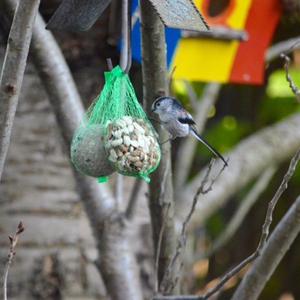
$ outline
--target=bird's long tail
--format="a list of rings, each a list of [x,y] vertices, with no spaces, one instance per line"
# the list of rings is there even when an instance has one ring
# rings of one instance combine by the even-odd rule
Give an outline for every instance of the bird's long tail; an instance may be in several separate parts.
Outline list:
[[[227,167],[228,165],[226,161],[222,155],[215,149],[205,140],[200,136],[194,128],[190,127],[190,132],[193,136],[207,147],[215,156],[220,158],[224,163]]]

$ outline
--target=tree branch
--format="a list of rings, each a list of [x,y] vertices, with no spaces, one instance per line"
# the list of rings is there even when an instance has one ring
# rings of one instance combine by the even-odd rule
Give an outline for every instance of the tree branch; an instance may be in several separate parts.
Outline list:
[[[293,80],[289,72],[290,60],[290,58],[286,55],[283,53],[282,52],[281,56],[284,60],[285,62],[284,66],[286,74],[286,79],[289,84],[289,86],[293,93],[296,97],[297,100],[300,104],[300,90],[296,85]],[[299,42],[300,44],[300,39]]]
[[[273,167],[269,167],[256,181],[256,182],[250,191],[242,201],[240,206],[237,210],[225,229],[220,235],[220,236],[213,244],[210,250],[204,255],[201,257],[209,257],[217,251],[227,243],[235,233],[238,229],[245,218],[245,217],[254,204],[262,193],[265,190],[273,176],[276,170],[277,169]]]
[[[261,236],[258,244],[257,248],[254,253],[249,256],[222,277],[218,284],[203,295],[193,298],[196,300],[206,300],[216,293],[221,290],[221,289],[228,280],[238,273],[248,264],[253,261],[260,256],[266,244],[269,234],[269,229],[272,222],[273,213],[276,205],[283,192],[287,189],[288,183],[293,175],[296,169],[298,163],[300,159],[300,151],[299,149],[292,159],[289,166],[288,170],[285,175],[280,185],[275,194],[269,203],[264,223],[263,223]],[[300,207],[295,218],[298,224],[296,231],[299,232],[300,228],[300,217],[299,219],[300,211]],[[254,299],[251,294],[247,293],[247,297],[241,298],[239,294],[237,297],[232,300],[250,299]],[[283,245],[282,247],[287,250],[294,239],[295,239],[296,235],[294,234],[292,239],[287,239],[290,243],[287,248]],[[170,298],[161,296],[161,297],[155,299],[170,300]],[[275,255],[275,257],[283,257],[283,253],[282,256]],[[285,235],[288,235],[288,232],[285,232]],[[277,251],[275,248],[273,251]]]
[[[12,128],[17,107],[25,70],[28,53],[32,35],[33,26],[40,2],[39,0],[23,0],[18,3],[13,20],[10,32],[0,79],[0,182],[2,176],[4,165],[9,147]]]
[[[92,228],[96,243],[101,259],[97,265],[102,275],[107,289],[112,298],[118,300],[125,299],[140,300],[143,298],[139,278],[139,274],[135,257],[129,238],[128,232],[129,228],[128,224],[124,221],[116,207],[115,202],[107,185],[103,184],[98,184],[96,180],[80,174],[74,170],[76,182],[80,196]],[[51,33],[45,30],[45,24],[40,15],[38,15],[33,32],[31,53],[34,59],[34,63],[47,92],[66,146],[69,149],[74,132],[79,126],[84,114],[82,103],[74,82],[63,56],[58,46]],[[11,0],[5,0],[5,5],[11,11],[15,6],[15,1]]]
[[[259,175],[264,170],[275,162],[279,164],[293,155],[300,147],[300,132],[298,129],[300,125],[300,114],[296,114],[276,124],[268,127],[254,134],[238,144],[236,148],[226,156],[230,157],[230,165],[225,171],[214,186],[214,188],[198,205],[192,222],[192,226],[198,226],[200,222],[202,223],[227,202],[229,197]],[[188,202],[191,202],[190,195],[194,194],[198,187],[198,182],[201,182],[204,175],[203,171],[192,180],[178,197],[176,212],[179,218],[183,220],[186,211],[186,207],[189,207]]]
[[[175,271],[176,264],[181,266],[182,262],[179,264],[179,260],[180,256],[186,245],[187,233],[187,228],[194,212],[199,199],[200,195],[204,195],[208,193],[208,192],[212,190],[213,185],[225,168],[226,166],[225,164],[213,180],[208,184],[210,174],[215,161],[216,160],[212,159],[207,170],[205,175],[195,195],[194,196],[192,204],[190,209],[185,219],[182,224],[180,235],[177,242],[176,250],[165,273],[161,285],[165,288],[161,289],[167,291],[172,291],[174,284],[170,277],[171,272],[175,272],[178,274],[180,273],[180,269]],[[178,275],[177,278],[180,276]]]
[[[271,235],[260,256],[254,263],[235,292],[233,296],[232,300],[240,300],[257,299],[267,282],[286,253],[300,232],[300,197],[298,197],[294,204],[290,208],[283,218],[276,227]]]
[[[206,293],[203,297],[203,299],[207,299],[221,289],[228,280],[238,273],[241,269],[261,255],[261,251],[262,251],[267,241],[269,234],[269,229],[272,222],[274,209],[283,192],[287,189],[288,183],[292,177],[296,169],[298,163],[300,159],[300,151],[299,149],[292,159],[289,166],[288,170],[285,175],[280,185],[275,194],[269,203],[264,223],[263,223],[261,236],[258,244],[257,248],[253,254],[248,257],[227,273],[225,274],[217,285]],[[240,298],[236,298],[236,300],[240,300]]]
[[[4,300],[7,300],[7,284],[9,269],[14,257],[15,257],[16,253],[16,249],[18,242],[20,236],[23,231],[24,233],[25,228],[22,222],[20,222],[14,235],[13,236],[9,236],[10,246],[9,254],[8,255],[8,259],[5,267],[3,279],[3,290]]]
[[[158,279],[160,284],[167,267],[173,254],[175,247],[174,210],[172,180],[170,154],[170,143],[165,143],[162,147],[162,159],[159,167],[151,178],[149,203],[155,252],[155,257],[157,256],[158,248],[158,243],[161,230],[164,223],[164,232],[161,243],[159,258]],[[148,0],[140,1],[141,19],[142,43],[142,65],[145,109],[150,115],[152,102],[159,96],[167,94],[166,51],[164,26],[156,12]],[[161,140],[166,140],[166,135],[158,128]],[[172,274],[174,279],[176,274]]]
[[[266,53],[265,59],[267,63],[268,63],[277,58],[283,53],[288,54],[294,50],[295,49],[299,49],[300,47],[300,36],[297,36],[299,37],[289,39],[285,41],[280,42],[274,45],[267,50]]]
[[[128,203],[128,205],[125,212],[125,215],[128,220],[130,220],[133,218],[136,205],[138,199],[138,195],[143,184],[143,181],[139,179],[136,179],[134,183]]]

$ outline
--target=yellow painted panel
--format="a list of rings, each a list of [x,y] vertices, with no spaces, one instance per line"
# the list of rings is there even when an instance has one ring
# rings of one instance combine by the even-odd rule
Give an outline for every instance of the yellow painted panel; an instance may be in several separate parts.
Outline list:
[[[220,41],[205,39],[182,39],[178,44],[173,60],[172,65],[177,67],[174,73],[174,79],[183,79],[197,81],[215,81],[223,83],[228,82],[234,60],[240,43],[236,41]],[[249,9],[251,4],[251,0],[236,0],[236,6],[232,13],[229,16],[226,23],[229,24],[235,29],[243,29],[246,22]],[[199,0],[194,2],[201,11],[201,9],[203,0]]]
[[[201,41],[193,39],[189,39],[180,41],[173,62],[173,66],[177,66],[173,75],[174,79],[182,79],[196,81],[215,81],[223,83],[228,81],[235,54],[238,47],[238,42],[218,42],[214,45],[208,40]]]

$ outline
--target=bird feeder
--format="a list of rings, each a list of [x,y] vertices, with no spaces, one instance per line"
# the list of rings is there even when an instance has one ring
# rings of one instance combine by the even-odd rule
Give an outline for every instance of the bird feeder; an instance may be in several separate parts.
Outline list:
[[[211,26],[212,31],[216,28],[223,28],[234,31],[246,32],[248,40],[243,42],[236,40],[226,40],[222,38],[216,38],[212,39],[201,36],[195,36],[181,39],[174,54],[173,63],[176,68],[174,75],[174,79],[181,79],[195,81],[211,81],[223,83],[261,84],[264,82],[265,58],[265,52],[270,43],[281,14],[280,0],[231,0],[225,9],[215,16],[211,16],[209,12],[209,7],[211,4],[211,0],[197,0],[195,3],[197,7],[202,13],[204,17]]]

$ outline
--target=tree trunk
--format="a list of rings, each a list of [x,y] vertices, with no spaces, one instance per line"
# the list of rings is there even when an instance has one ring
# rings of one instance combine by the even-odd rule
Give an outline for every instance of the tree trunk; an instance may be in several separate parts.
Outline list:
[[[174,209],[170,149],[170,143],[165,143],[162,147],[162,160],[158,169],[151,178],[149,204],[151,216],[155,252],[155,256],[159,255],[158,266],[158,282],[160,284],[169,265],[173,254],[174,254],[176,238],[174,228]],[[151,111],[151,106],[156,97],[167,94],[166,51],[164,26],[156,12],[148,0],[140,1],[141,10],[142,42],[142,63],[143,79],[144,105],[149,114]],[[169,282],[174,282],[177,275],[174,269],[170,274]],[[158,253],[158,248],[162,227],[164,230],[161,240],[160,253]],[[160,139],[168,139],[160,130]]]

